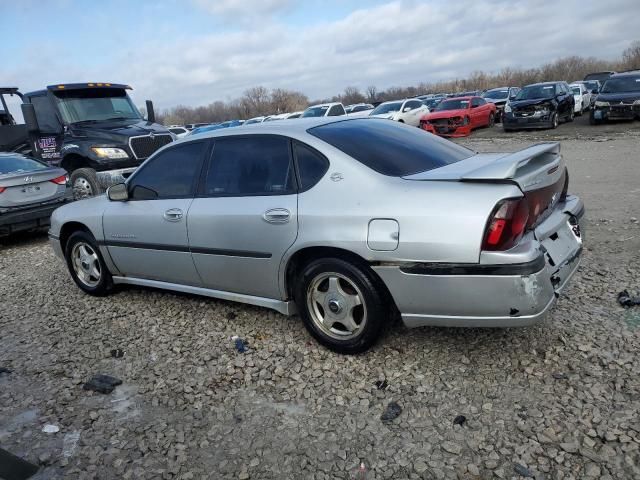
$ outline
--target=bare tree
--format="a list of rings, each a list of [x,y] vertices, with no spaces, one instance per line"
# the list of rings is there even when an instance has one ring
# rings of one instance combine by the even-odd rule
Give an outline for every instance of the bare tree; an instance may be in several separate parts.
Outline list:
[[[623,52],[622,57],[622,63],[623,69],[627,70],[631,70],[640,69],[640,40],[636,40]]]
[[[345,88],[344,92],[341,96],[340,100],[346,105],[365,102],[365,98],[357,87],[353,86],[349,86]]]
[[[374,85],[369,85],[366,90],[367,94],[367,101],[371,103],[376,102],[377,100],[377,87]]]

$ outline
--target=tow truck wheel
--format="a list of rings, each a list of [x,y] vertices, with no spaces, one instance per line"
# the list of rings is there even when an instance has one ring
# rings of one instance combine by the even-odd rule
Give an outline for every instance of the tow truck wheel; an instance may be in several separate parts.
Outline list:
[[[71,182],[75,199],[78,200],[95,196],[102,193],[102,189],[98,181],[95,170],[89,168],[81,168],[74,171],[71,176]]]

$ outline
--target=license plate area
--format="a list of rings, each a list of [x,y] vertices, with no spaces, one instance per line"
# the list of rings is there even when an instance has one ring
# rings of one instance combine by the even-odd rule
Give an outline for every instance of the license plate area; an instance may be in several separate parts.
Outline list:
[[[32,186],[27,186],[22,188],[22,193],[27,196],[31,196],[40,194],[41,190],[40,186],[34,185],[30,185]]]
[[[563,287],[576,268],[582,248],[583,237],[579,222],[574,217],[561,224],[560,228],[542,242],[546,255],[546,259],[551,273],[551,281],[555,290],[559,292]]]

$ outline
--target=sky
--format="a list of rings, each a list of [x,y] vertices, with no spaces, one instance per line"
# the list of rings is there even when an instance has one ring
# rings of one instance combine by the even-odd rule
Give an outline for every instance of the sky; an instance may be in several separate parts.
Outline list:
[[[133,87],[132,97],[139,106],[148,98],[161,110],[180,104],[194,106],[237,98],[251,86],[294,89],[304,93],[311,99],[330,97],[343,91],[346,86],[386,88],[463,77],[476,70],[495,72],[505,67],[533,67],[567,55],[593,56],[605,59],[616,59],[633,40],[639,39],[640,0],[455,0],[135,0],[0,0],[0,17],[2,28],[0,84],[19,87],[23,92],[58,83],[87,82],[127,83]]]

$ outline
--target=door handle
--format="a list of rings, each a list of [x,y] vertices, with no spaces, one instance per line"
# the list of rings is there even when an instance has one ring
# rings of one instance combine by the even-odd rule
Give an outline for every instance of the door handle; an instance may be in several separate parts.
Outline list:
[[[290,219],[291,215],[290,211],[284,208],[275,208],[266,211],[263,215],[263,218],[266,222],[276,224],[281,224],[288,223]]]
[[[181,220],[183,216],[183,213],[181,209],[175,208],[173,208],[166,211],[165,211],[163,216],[165,220],[173,222],[177,222]]]

